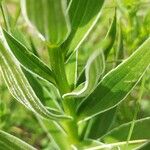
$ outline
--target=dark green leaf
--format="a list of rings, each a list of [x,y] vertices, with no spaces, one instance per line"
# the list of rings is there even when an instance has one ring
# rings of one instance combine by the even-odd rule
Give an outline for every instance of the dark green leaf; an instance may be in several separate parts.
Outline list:
[[[78,49],[79,47],[88,35],[89,33],[95,25],[100,17],[102,8],[104,1],[105,0],[73,0],[69,9],[69,14],[71,25],[72,30],[71,33],[69,37],[63,45],[63,49],[66,51],[68,51],[68,55],[69,54]]]
[[[116,108],[114,108],[110,110],[98,115],[99,116],[96,116],[90,120],[88,127],[87,132],[86,138],[97,139],[101,137],[102,136],[107,133],[114,119],[115,114],[116,110]]]

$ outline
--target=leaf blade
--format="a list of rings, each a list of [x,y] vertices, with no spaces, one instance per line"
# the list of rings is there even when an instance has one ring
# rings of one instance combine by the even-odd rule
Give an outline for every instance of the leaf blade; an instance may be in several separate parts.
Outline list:
[[[16,137],[10,134],[8,134],[8,133],[1,130],[0,131],[0,147],[2,144],[2,150],[6,149],[4,148],[10,149],[21,150],[19,149],[26,150],[36,150],[36,149],[23,141]]]
[[[36,56],[31,52],[23,45],[16,39],[5,30],[2,30],[1,33],[3,36],[1,37],[5,39],[3,40],[6,40],[11,50],[15,56],[22,66],[30,72],[35,74],[41,78],[50,82],[54,84],[55,84],[54,76],[52,72],[49,67]]]
[[[87,96],[93,91],[97,84],[100,78],[103,73],[105,68],[104,57],[102,52],[100,51],[102,50],[98,50],[94,52],[87,62],[86,66],[85,67],[85,74],[86,80],[84,84],[81,84],[81,88],[79,84],[79,87],[78,87],[70,93],[67,93],[63,95],[64,98],[69,97],[74,98],[78,98]]]
[[[0,68],[2,75],[9,90],[15,99],[17,100],[27,108],[31,111],[45,118],[50,119],[63,119],[67,117],[60,112],[58,112],[52,109],[49,109],[49,110],[43,105],[34,92],[25,76],[22,71],[18,62],[14,56],[11,52],[5,40],[0,39]]]
[[[84,118],[88,119],[91,117],[108,110],[114,107],[124,99],[135,86],[142,76],[145,71],[149,66],[150,62],[149,60],[150,54],[150,50],[149,52],[148,48],[150,45],[150,38],[148,38],[128,59],[122,63],[117,67],[111,71],[104,77],[95,90],[85,101],[83,101],[77,111],[80,119],[81,120]],[[87,106],[93,106],[92,108],[90,107],[90,108]]]
[[[70,27],[68,15],[66,11],[67,9],[67,1],[65,0],[44,0],[46,1],[38,0],[39,1],[33,0],[22,0],[21,3],[23,15],[28,24],[35,28],[42,38],[46,39],[48,41],[52,44],[60,45],[67,37],[70,31]]]
[[[69,14],[71,26],[72,30],[68,38],[63,45],[63,49],[68,50],[67,54],[68,53],[69,54],[78,49],[90,32],[93,28],[97,22],[101,15],[102,5],[103,7],[104,0],[92,0],[94,1],[88,0],[73,0],[69,9]],[[82,14],[84,15],[81,15]]]

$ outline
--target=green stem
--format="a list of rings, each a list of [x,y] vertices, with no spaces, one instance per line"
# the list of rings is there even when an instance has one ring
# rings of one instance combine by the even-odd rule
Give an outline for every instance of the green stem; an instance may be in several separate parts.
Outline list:
[[[134,113],[133,118],[129,131],[128,138],[127,136],[126,150],[128,149],[129,142],[131,138],[134,128],[136,119],[140,108],[140,104],[139,103],[142,98],[143,93],[144,91],[145,77],[143,77],[142,82],[140,87],[140,91],[138,99],[136,102],[136,105]]]
[[[55,79],[57,84],[57,88],[59,89],[61,96],[66,93],[70,92],[71,90],[71,88],[68,83],[65,71],[65,65],[63,55],[60,48],[58,47],[52,47],[54,48],[49,47],[49,52],[50,62],[51,68],[55,75]],[[63,99],[62,102],[64,110],[66,114],[72,117],[72,120],[66,121],[61,122],[62,125],[66,131],[68,135],[68,140],[71,146],[71,144],[73,144],[75,145],[79,143],[78,132],[78,128],[76,118],[74,103],[74,99]]]

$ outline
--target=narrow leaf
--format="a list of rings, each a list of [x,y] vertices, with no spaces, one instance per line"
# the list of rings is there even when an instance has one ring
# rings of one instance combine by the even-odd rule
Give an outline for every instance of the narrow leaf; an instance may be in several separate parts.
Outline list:
[[[40,101],[34,92],[26,78],[21,69],[19,63],[11,52],[7,43],[5,39],[1,39],[0,42],[0,67],[3,78],[4,78],[8,88],[11,93],[15,99],[25,106],[30,110],[37,114],[42,116],[43,117],[51,119],[64,118],[66,118],[66,116],[65,116],[61,113],[52,109],[47,109]]]
[[[100,137],[107,133],[114,119],[115,114],[116,112],[116,108],[114,108],[108,111],[98,115],[91,119],[89,124],[88,126],[87,133],[86,137],[88,138],[95,139],[101,138]]]
[[[66,51],[68,51],[68,55],[69,54],[78,49],[79,47],[83,42],[86,38],[97,22],[100,17],[102,11],[102,7],[104,2],[104,0],[72,0],[71,6],[70,6],[69,10],[69,14],[71,25],[72,30],[70,34],[70,35],[66,41],[63,45],[63,49]]]
[[[52,72],[49,67],[36,56],[31,52],[23,45],[17,40],[12,36],[5,30],[2,30],[1,32],[2,38],[1,36],[2,41],[3,39],[6,40],[10,48],[10,49],[13,53],[22,66],[26,69],[32,73],[36,74],[37,75],[41,78],[55,84],[54,76]]]
[[[115,9],[115,14],[112,22],[109,29],[107,34],[105,38],[105,40],[109,40],[109,43],[104,52],[105,56],[105,58],[106,60],[114,44],[116,37],[116,32],[117,18],[116,10]]]
[[[116,66],[119,65],[124,58],[124,50],[123,39],[123,35],[120,23],[119,26],[118,37],[117,48],[116,55],[116,59],[117,63],[116,61]]]
[[[105,76],[94,91],[89,95],[89,97],[84,100],[79,107],[78,112],[79,120],[88,119],[92,117],[108,110],[114,107],[124,99],[125,99],[127,95],[128,95],[138,82],[141,78],[146,69],[149,67],[150,61],[150,49],[149,51],[150,43],[150,38],[148,38],[129,58],[107,74]]]
[[[3,150],[35,150],[37,149],[33,147],[23,141],[16,137],[10,134],[8,134],[8,133],[1,130],[0,131],[0,149]]]
[[[70,93],[64,94],[63,97],[83,97],[88,95],[93,91],[97,84],[101,76],[104,71],[105,66],[104,62],[104,58],[103,54],[100,50],[96,50],[98,51],[95,51],[89,59],[85,67],[86,68],[85,70],[85,74],[86,80],[84,84],[79,85],[79,87]]]
[[[148,132],[150,123],[150,117],[145,118],[141,119],[135,121],[135,127],[134,127],[132,135],[130,140],[135,140],[146,139],[150,140],[150,133]],[[102,137],[100,138],[103,139],[107,142],[108,142],[109,138],[110,137],[115,139],[119,141],[125,141],[127,138],[131,124],[133,122],[128,122],[130,123],[126,123],[122,125],[119,125],[121,126],[115,128],[110,131],[105,135]],[[141,131],[143,132],[138,132]]]
[[[88,150],[127,150],[125,147],[126,145],[126,141],[122,141],[124,142],[118,142],[110,144],[102,144],[102,145],[89,148],[85,149]],[[149,141],[147,140],[132,140],[134,141],[129,141],[129,146],[130,146],[128,150],[129,150],[138,150],[134,148],[140,147],[139,146],[147,143]]]
[[[42,39],[46,39],[48,41],[52,44],[61,44],[67,37],[70,31],[69,18],[67,14],[67,1],[65,0],[37,0],[21,0],[21,6],[24,17],[29,25],[30,25],[35,28],[42,38]]]

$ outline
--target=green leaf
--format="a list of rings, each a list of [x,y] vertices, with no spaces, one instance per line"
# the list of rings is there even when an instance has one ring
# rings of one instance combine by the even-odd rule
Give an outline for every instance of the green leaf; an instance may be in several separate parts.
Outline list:
[[[69,59],[69,60],[65,65],[66,74],[68,82],[72,90],[73,88],[74,90],[77,80],[76,82],[77,78],[77,73],[78,59],[78,52],[76,51],[77,52],[73,54],[71,59]]]
[[[62,43],[67,37],[70,31],[69,18],[67,14],[67,1],[65,0],[37,0],[22,0],[21,2],[21,6],[24,17],[26,19],[27,23],[34,27],[40,35],[40,36],[48,41],[52,44],[54,45],[58,45]]]
[[[116,113],[116,108],[112,108],[114,109],[110,109],[110,110],[98,115],[99,116],[96,116],[90,120],[87,131],[86,136],[86,138],[94,139],[98,139],[99,138],[108,132],[109,129],[114,119],[114,117]]]
[[[126,97],[136,85],[143,75],[143,74],[149,66],[150,64],[150,49],[149,51],[150,43],[150,38],[148,38],[129,58],[107,74],[105,76],[94,91],[89,95],[89,97],[84,100],[80,105],[77,111],[78,117],[79,115],[79,120],[81,120],[85,119],[85,120],[89,119],[94,116],[106,111],[114,107],[120,103],[120,102],[126,98]]]
[[[49,67],[36,56],[31,52],[23,45],[11,35],[5,30],[2,30],[1,32],[2,36],[1,39],[5,39],[7,42],[10,48],[10,49],[13,53],[22,66],[26,69],[32,73],[33,73],[39,76],[39,77],[52,83],[55,84],[54,76],[52,72]]]
[[[0,149],[3,150],[35,150],[37,149],[33,147],[23,141],[16,137],[10,134],[8,134],[8,133],[1,130],[0,131]]]
[[[147,118],[140,119],[135,121],[135,126],[133,130],[132,135],[130,140],[142,140],[140,139],[146,140],[150,140],[150,133],[148,132],[149,130],[150,121],[150,117],[145,117]],[[130,123],[126,123],[122,125],[120,125],[120,126],[113,129],[107,133],[102,137],[100,138],[106,141],[107,142],[109,142],[109,139],[110,137],[118,141],[126,141],[132,122],[128,122]]]
[[[25,76],[22,71],[19,63],[12,53],[11,52],[7,43],[5,39],[0,39],[0,67],[2,74],[2,75],[9,90],[15,99],[17,100],[27,108],[33,112],[39,114],[37,115],[41,115],[43,117],[51,119],[59,119],[57,118],[63,119],[67,117],[62,114],[62,113],[52,109],[47,109],[40,101],[34,92]]]
[[[89,59],[85,67],[86,68],[85,70],[85,74],[86,80],[84,84],[79,85],[79,87],[78,87],[73,91],[71,93],[67,93],[62,96],[65,97],[73,97],[77,98],[86,96],[88,95],[93,91],[97,84],[104,71],[105,66],[104,61],[104,57],[102,52],[100,51],[102,50],[99,50],[95,51]]]
[[[98,20],[100,17],[102,8],[104,1],[105,0],[72,0],[71,6],[70,6],[69,10],[69,14],[71,26],[71,32],[68,38],[63,45],[63,49],[66,51],[68,51],[68,55],[69,54],[78,49],[80,45],[81,45],[88,35],[93,28],[96,24]]]
[[[37,81],[37,78],[31,74],[31,73],[27,71],[23,68],[22,69],[22,70],[30,85],[34,91],[36,95],[40,100],[43,104],[47,106],[47,108],[49,107],[53,109],[59,109],[60,106],[59,106],[57,101],[55,100],[52,99],[50,95],[51,91],[49,91],[43,84],[42,85],[38,79]],[[57,106],[56,103],[56,101],[57,102]]]
[[[117,16],[116,11],[115,9],[115,14],[112,22],[109,29],[105,38],[105,40],[109,40],[109,44],[108,45],[104,51],[105,57],[106,60],[114,44],[116,37],[116,31],[117,25],[116,27],[117,23]]]
[[[109,144],[101,144],[101,145],[89,148],[85,149],[87,150],[138,150],[135,148],[139,148],[142,144],[143,145],[147,144],[148,140],[132,140],[134,141],[129,141],[129,145],[128,149],[126,149],[126,141],[113,143]]]
[[[117,62],[116,61],[116,66],[119,65],[124,58],[124,50],[123,39],[123,35],[121,25],[120,23],[119,25],[118,29],[119,27],[118,36],[117,46],[116,55],[116,60]]]

